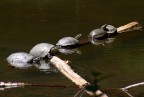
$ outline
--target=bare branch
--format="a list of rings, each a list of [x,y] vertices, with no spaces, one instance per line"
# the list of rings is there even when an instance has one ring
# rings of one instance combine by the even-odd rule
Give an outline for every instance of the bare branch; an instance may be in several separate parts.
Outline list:
[[[133,84],[125,87],[123,88],[121,88],[119,89],[126,93],[129,97],[135,97],[131,95],[128,91],[128,89],[133,88],[139,86],[144,85],[144,82],[140,82],[140,83]]]
[[[130,97],[135,97],[133,96],[126,90],[124,89],[120,89]]]
[[[127,90],[131,88],[133,88],[139,86],[144,85],[144,82],[140,82],[140,83],[133,84],[125,87],[120,89]]]

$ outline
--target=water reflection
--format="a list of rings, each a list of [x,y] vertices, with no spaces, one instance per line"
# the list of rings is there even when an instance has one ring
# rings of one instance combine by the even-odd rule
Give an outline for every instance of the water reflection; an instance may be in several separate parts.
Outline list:
[[[66,49],[62,48],[58,50],[60,51],[58,52],[65,54],[65,55],[77,53],[77,54],[81,54],[81,51],[77,49]]]
[[[144,5],[143,0],[117,0],[119,1],[111,0],[108,1],[98,0],[42,0],[0,0],[0,38],[0,54],[1,52],[0,61],[0,66],[1,80],[12,80],[16,81],[19,80],[23,80],[27,82],[33,82],[50,83],[73,84],[60,74],[46,74],[34,71],[33,69],[29,69],[28,71],[24,71],[16,69],[11,70],[11,69],[7,67],[6,57],[12,53],[21,51],[25,51],[29,52],[30,48],[34,45],[38,43],[45,42],[49,42],[53,44],[62,37],[67,36],[73,36],[79,33],[87,37],[88,33],[93,29],[97,28],[106,23],[115,25],[117,27],[129,22],[137,20],[143,24],[144,11],[143,7]],[[122,34],[118,36],[115,42],[110,45],[102,47],[89,45],[79,49],[83,52],[81,56],[74,55],[69,55],[67,56],[61,55],[61,58],[68,59],[78,66],[86,69],[89,71],[83,73],[85,75],[87,75],[86,79],[89,79],[91,76],[91,71],[97,71],[101,72],[105,74],[111,75],[111,77],[103,80],[98,83],[102,88],[106,88],[121,87],[133,82],[134,83],[139,82],[144,80],[144,64],[144,37],[144,32],[134,31],[133,32]],[[55,89],[47,88],[49,89],[35,88],[25,89],[23,90],[17,89],[9,91],[1,92],[0,97],[10,97],[14,94],[14,97],[19,97],[28,96],[34,97],[38,96],[45,97],[56,97],[63,96],[67,97],[72,96],[76,92],[75,89],[61,89],[57,88]],[[81,69],[77,69],[80,73],[78,74],[82,75],[82,71]],[[141,93],[143,93],[143,87],[140,89],[136,89],[135,94],[137,90],[142,90]],[[88,81],[94,81],[91,79]],[[118,97],[117,95],[113,97]]]
[[[46,60],[40,60],[40,64],[34,64],[35,67],[40,71],[46,73],[58,73],[58,70],[49,62],[44,61]]]
[[[115,39],[116,38],[108,38],[104,40],[98,40],[96,39],[89,41],[93,44],[97,46],[100,45],[106,46],[104,45],[112,43]]]

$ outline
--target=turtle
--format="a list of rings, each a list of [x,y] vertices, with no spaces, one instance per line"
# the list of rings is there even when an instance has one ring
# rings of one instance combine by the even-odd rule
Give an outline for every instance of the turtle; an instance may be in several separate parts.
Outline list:
[[[55,69],[53,69],[49,60],[52,58],[53,54],[50,53],[51,49],[55,46],[49,43],[40,43],[36,45],[30,50],[30,53],[33,57],[34,55],[35,60],[40,60],[36,62],[35,62],[34,66],[41,71],[42,70],[48,71],[52,71]]]
[[[93,30],[89,33],[88,38],[89,40],[92,44],[97,45],[102,45],[100,44],[104,45],[104,42],[107,37],[107,32],[104,30],[100,28],[98,28]]]
[[[23,52],[17,52],[19,53],[14,53],[10,55],[7,57],[7,61],[10,65],[10,66],[23,69],[28,68],[34,65],[32,65],[33,63],[33,59],[35,58],[31,55],[27,53]]]
[[[109,36],[107,32],[101,28],[98,28],[94,30],[89,33],[88,37],[90,42],[95,45],[101,45],[105,46],[105,43],[109,43],[113,42],[115,38],[109,38]]]
[[[36,58],[51,58],[51,56],[50,51],[52,47],[53,49],[54,45],[47,43],[40,43],[36,45],[30,50],[30,52],[29,53]]]
[[[22,69],[26,69],[30,67],[34,66],[41,71],[48,73],[55,72],[56,74],[57,70],[58,69],[53,68],[55,69],[51,69],[50,61],[49,63],[48,61],[48,63],[43,60],[36,58],[35,58],[30,54],[23,52],[17,52],[19,53],[14,53],[8,56],[7,60],[10,66],[13,67]],[[42,65],[37,64],[39,63]]]
[[[117,34],[117,28],[111,25],[105,24],[100,28],[107,32],[109,38],[110,37],[114,35]]]
[[[77,49],[76,48],[79,44],[79,40],[78,40],[81,36],[81,34],[79,34],[74,37],[65,37],[59,40],[56,45],[55,47],[59,49],[57,50],[61,53],[67,54],[71,54],[76,52],[76,53],[80,54],[81,52]]]
[[[81,36],[81,34],[79,34],[74,37],[65,37],[59,40],[56,45],[59,46],[61,47],[59,48],[63,48],[72,49],[78,46],[79,42],[78,40]]]

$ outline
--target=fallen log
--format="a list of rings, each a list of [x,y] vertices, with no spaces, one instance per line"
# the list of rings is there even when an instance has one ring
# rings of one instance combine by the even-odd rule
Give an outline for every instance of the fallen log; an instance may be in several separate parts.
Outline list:
[[[50,61],[60,72],[73,82],[81,89],[84,89],[88,95],[89,94],[91,96],[107,97],[109,97],[107,95],[100,90],[99,89],[93,92],[93,91],[86,90],[86,87],[92,85],[84,79],[79,75],[72,70],[71,68],[66,62],[55,56],[54,55]]]
[[[120,33],[131,31],[138,30],[142,30],[142,27],[138,22],[134,21],[136,22],[131,22],[125,25],[121,26],[117,28],[117,32]]]

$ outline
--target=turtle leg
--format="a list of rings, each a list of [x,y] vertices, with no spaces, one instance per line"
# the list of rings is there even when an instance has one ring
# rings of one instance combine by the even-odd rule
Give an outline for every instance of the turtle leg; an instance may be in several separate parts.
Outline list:
[[[40,57],[36,57],[38,58],[35,58],[31,61],[33,65],[34,64],[38,64],[40,66],[41,65],[40,62],[41,58]]]

